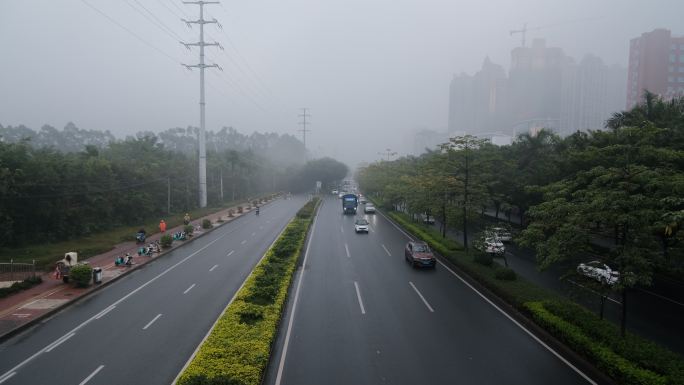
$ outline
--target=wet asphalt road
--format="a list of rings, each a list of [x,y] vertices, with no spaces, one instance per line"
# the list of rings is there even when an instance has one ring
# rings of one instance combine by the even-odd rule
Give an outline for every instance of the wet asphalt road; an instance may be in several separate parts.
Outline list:
[[[135,271],[107,287],[21,334],[0,344],[0,384],[89,384],[170,384],[176,376],[257,262],[287,223],[305,202],[304,198],[296,197],[290,200],[281,199],[263,207],[260,216],[249,213]]]
[[[353,384],[582,384],[591,383],[568,364],[560,359],[462,281],[444,265],[440,264],[433,270],[412,269],[404,260],[403,249],[408,238],[381,215],[366,215],[371,225],[370,234],[354,234],[354,216],[342,215],[339,200],[329,196],[324,201],[314,225],[304,267],[298,271],[265,383],[278,385]],[[361,205],[358,216],[364,216]]]

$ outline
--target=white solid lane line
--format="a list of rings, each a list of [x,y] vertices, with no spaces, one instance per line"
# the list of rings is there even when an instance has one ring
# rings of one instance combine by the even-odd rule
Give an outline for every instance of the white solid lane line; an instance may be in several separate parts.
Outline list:
[[[345,242],[345,248],[347,257],[350,258],[350,254],[349,249],[347,244]]]
[[[15,375],[16,375],[16,372],[11,372],[6,374],[1,377],[0,378],[0,384],[1,384],[9,379]]]
[[[209,269],[209,272],[211,272],[218,267],[218,265],[214,265],[213,267]]]
[[[145,330],[148,329],[156,320],[162,316],[162,314],[161,313],[156,316],[141,329]]]
[[[391,257],[392,256],[391,254],[384,244],[381,245],[384,250],[387,254],[387,255]]]
[[[416,287],[410,280],[409,283],[409,284],[418,295],[426,306],[430,312],[434,312],[434,310],[426,300],[420,292]]]
[[[232,250],[226,255],[228,256],[232,255],[234,252],[234,250]]]
[[[194,283],[184,291],[183,294],[186,294],[195,287],[196,284]]]
[[[87,377],[78,385],[84,385],[96,375],[100,371],[104,368],[104,365],[101,365]]]
[[[220,240],[231,234],[233,232],[227,232],[227,233],[208,243],[204,246],[163,271],[110,305],[111,306],[115,306],[124,301],[177,267]],[[6,372],[0,377],[0,383],[1,383],[14,374],[11,373],[18,370],[25,365],[33,360],[41,354],[55,342],[53,342],[35,353]],[[98,313],[67,332],[61,338],[65,337],[69,334],[74,333],[96,319]]]
[[[494,303],[459,275],[441,261],[437,260],[438,263],[483,299],[527,334],[538,343],[541,345],[583,378],[590,384],[596,385],[598,384],[561,355],[540,339],[502,309]],[[403,234],[410,240],[413,242],[414,238],[382,213],[380,211],[380,215],[385,218],[388,222]]]
[[[65,337],[64,337],[53,343],[50,347],[45,350],[45,352],[50,352],[57,347],[67,340],[75,335],[75,333],[70,333],[70,334]]]
[[[355,281],[354,280],[354,284],[361,311],[362,314],[365,314],[365,310],[361,296],[359,287],[357,282]]]
[[[294,317],[296,311],[301,284],[306,270],[302,268],[297,284],[293,301],[292,310],[289,318],[288,325],[282,352],[280,358],[275,384],[276,385],[280,385],[281,383],[284,366],[289,344]],[[310,246],[315,234],[317,220],[315,217],[311,226],[312,228],[308,243],[306,249],[303,264],[303,266],[306,266],[309,254]],[[321,203],[319,210],[322,209],[324,203]]]
[[[96,315],[95,319],[99,319],[109,312],[115,308],[117,307],[113,305],[112,305],[102,311],[98,314]]]

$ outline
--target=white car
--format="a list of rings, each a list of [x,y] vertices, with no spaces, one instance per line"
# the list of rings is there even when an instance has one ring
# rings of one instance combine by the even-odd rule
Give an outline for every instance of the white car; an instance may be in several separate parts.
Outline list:
[[[332,195],[338,195],[339,191],[338,193],[338,190],[335,189],[331,191]]]
[[[360,218],[362,219],[357,219],[355,222],[355,233],[364,232],[368,233],[369,231],[369,223],[366,219]]]
[[[432,215],[429,216],[425,213],[421,214],[421,215],[423,223],[430,225],[434,225],[435,223],[435,217]]]
[[[490,229],[493,234],[497,238],[502,242],[506,243],[507,242],[511,242],[512,238],[511,232],[507,229],[502,227],[494,227]]]
[[[603,284],[613,285],[618,282],[620,276],[618,271],[614,271],[607,265],[599,261],[593,261],[585,263],[580,263],[577,268],[578,273],[587,277],[595,279]]]
[[[367,203],[364,208],[364,213],[375,213],[376,211],[375,206],[374,208],[373,204]]]
[[[503,243],[500,239],[495,237],[491,238],[485,238],[483,244],[484,252],[490,254],[503,254],[505,251],[505,247]]]

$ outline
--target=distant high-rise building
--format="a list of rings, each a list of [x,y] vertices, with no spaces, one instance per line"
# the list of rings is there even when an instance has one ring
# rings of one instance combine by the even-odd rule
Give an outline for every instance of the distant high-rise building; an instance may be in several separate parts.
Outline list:
[[[503,122],[506,73],[502,66],[492,63],[488,57],[483,61],[481,70],[472,76],[464,74],[453,77],[450,86],[449,115],[449,123],[448,127],[449,133],[481,134],[498,130]]]
[[[646,90],[658,95],[667,99],[684,94],[684,36],[674,37],[668,29],[656,29],[631,40],[630,45],[627,98],[627,109],[633,108],[638,103]]]
[[[547,47],[544,39],[535,39],[530,47],[516,47],[511,53],[511,68],[509,72],[509,95],[511,103],[511,118],[513,125],[513,135],[528,130],[542,127],[557,130],[559,126],[561,112],[562,76],[564,67],[572,60],[566,56],[561,48]]]

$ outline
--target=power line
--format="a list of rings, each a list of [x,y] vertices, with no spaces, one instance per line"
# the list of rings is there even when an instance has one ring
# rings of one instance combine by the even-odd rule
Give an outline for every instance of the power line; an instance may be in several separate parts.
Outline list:
[[[81,2],[98,13],[109,21],[125,31],[144,44],[166,57],[172,61],[176,64],[180,64],[180,61],[174,58],[173,57],[142,38],[131,30],[126,27],[115,20],[102,11],[86,1],[87,0],[81,0]]]
[[[132,0],[139,6],[152,17],[152,19],[136,9],[126,0],[125,0],[127,4],[136,10],[140,14],[163,31],[173,38],[179,41],[183,39],[173,30],[169,27],[162,21],[152,12],[141,3],[137,0]]]

